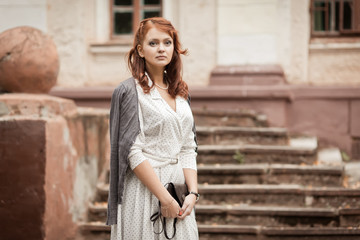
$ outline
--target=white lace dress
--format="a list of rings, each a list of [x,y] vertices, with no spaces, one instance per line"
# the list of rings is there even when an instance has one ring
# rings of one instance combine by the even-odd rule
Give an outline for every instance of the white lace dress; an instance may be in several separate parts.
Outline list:
[[[135,175],[132,170],[145,160],[148,160],[153,167],[160,180],[164,185],[169,182],[180,183],[185,183],[183,168],[188,168],[196,170],[196,157],[194,135],[192,131],[193,122],[193,118],[191,110],[186,100],[180,96],[176,97],[176,112],[172,109],[162,97],[156,88],[151,89],[150,94],[144,94],[142,89],[137,83],[137,88],[139,104],[139,116],[141,132],[130,150],[129,157],[130,168],[127,173],[125,179],[125,185],[122,205],[118,205],[118,215],[117,224],[111,226],[111,240],[143,240],[166,239],[163,233],[159,234],[154,234],[160,230],[160,224],[153,224],[150,220],[150,216],[158,211],[158,200]],[[198,232],[194,209],[189,217],[188,215],[184,220],[177,219],[175,239],[194,240],[198,239]],[[167,219],[167,232],[171,237],[173,230],[172,219]],[[179,164],[173,164],[177,158]]]

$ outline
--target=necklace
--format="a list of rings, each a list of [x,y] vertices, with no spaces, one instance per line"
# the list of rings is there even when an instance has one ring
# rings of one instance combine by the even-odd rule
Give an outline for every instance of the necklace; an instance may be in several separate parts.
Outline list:
[[[156,82],[154,82],[156,86],[160,88],[160,89],[167,90],[168,90],[169,86],[168,83],[166,87],[159,86]]]
[[[168,90],[169,86],[169,85],[168,83],[166,87],[163,87],[159,85],[155,82],[154,83],[155,85],[161,89],[166,90]],[[145,70],[145,74],[148,78],[148,80],[149,78],[151,82],[150,76],[149,76],[147,72]]]

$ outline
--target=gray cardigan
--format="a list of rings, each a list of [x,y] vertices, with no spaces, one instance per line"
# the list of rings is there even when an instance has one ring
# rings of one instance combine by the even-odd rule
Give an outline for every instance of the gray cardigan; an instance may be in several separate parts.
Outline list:
[[[117,218],[118,204],[122,204],[122,197],[124,189],[124,183],[125,175],[129,165],[128,156],[130,149],[140,131],[140,126],[138,112],[138,97],[136,88],[135,79],[132,77],[120,83],[118,87],[117,86],[112,94],[110,112],[110,123],[109,121],[111,151],[110,158],[110,183],[108,199],[107,220],[106,224],[109,225],[117,224]],[[195,141],[197,144],[196,137],[195,123],[193,126],[193,130],[195,137]],[[187,101],[190,105],[190,96]]]

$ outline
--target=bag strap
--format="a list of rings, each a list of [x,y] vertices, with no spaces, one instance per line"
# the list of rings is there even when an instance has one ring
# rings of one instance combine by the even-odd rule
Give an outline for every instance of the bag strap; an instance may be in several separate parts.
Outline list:
[[[163,232],[164,228],[164,223],[165,219],[162,219],[161,215],[160,206],[160,202],[159,205],[159,211],[158,211],[152,215],[151,215],[150,219],[153,223],[153,229],[155,229],[155,227],[156,222],[159,218],[160,224],[162,227],[161,231],[159,232],[155,232],[155,230],[154,231],[155,234],[161,234]]]
[[[176,226],[177,218],[174,219],[173,224],[173,229],[174,229],[172,237],[169,237],[166,230],[166,218],[161,216],[161,206],[159,201],[159,210],[155,213],[152,215],[151,215],[150,219],[153,223],[153,228],[155,229],[155,225],[158,219],[160,222],[160,226],[161,224],[162,228],[160,232],[155,232],[155,230],[154,231],[155,234],[161,234],[163,231],[166,238],[167,239],[171,239],[175,237],[176,231]]]
[[[173,233],[172,237],[170,237],[167,235],[166,226],[166,219],[164,218],[163,226],[164,234],[167,239],[171,239],[174,238],[174,237],[176,233],[176,226],[177,218],[174,219],[173,224]]]

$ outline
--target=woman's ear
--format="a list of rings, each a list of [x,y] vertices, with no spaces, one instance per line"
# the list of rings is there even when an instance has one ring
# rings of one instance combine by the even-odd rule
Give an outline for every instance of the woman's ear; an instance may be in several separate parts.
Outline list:
[[[137,45],[137,49],[139,56],[143,58],[144,57],[143,50],[141,45]]]

